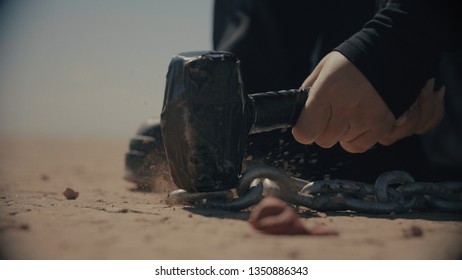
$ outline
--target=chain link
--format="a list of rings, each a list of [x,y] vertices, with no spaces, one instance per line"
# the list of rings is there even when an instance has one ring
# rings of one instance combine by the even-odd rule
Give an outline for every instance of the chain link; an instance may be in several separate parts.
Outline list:
[[[403,213],[411,211],[437,211],[462,213],[462,182],[453,181],[436,183],[430,182],[415,182],[414,178],[408,173],[403,171],[391,171],[381,174],[376,180],[374,184],[370,184],[348,180],[323,180],[311,182],[289,176],[277,168],[269,166],[257,165],[247,170],[241,178],[238,186],[235,191],[236,195],[229,191],[225,191],[209,193],[189,193],[183,190],[178,190],[170,193],[167,199],[167,203],[174,204],[186,204],[232,211],[240,211],[255,205],[265,196],[270,195],[275,196],[293,205],[306,207],[318,211],[342,211],[351,210],[360,213],[388,214],[397,213]]]

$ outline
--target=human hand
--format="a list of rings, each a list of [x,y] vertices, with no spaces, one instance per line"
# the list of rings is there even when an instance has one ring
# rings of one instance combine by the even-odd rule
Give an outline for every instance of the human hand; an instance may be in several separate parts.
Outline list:
[[[303,144],[315,143],[324,148],[329,148],[339,142],[343,149],[352,153],[358,153],[366,151],[393,130],[396,121],[392,113],[374,88],[363,74],[339,52],[334,51],[325,56],[304,82],[301,87],[311,87],[308,99],[292,131],[294,138],[299,142]]]
[[[398,118],[392,131],[380,140],[379,143],[386,145],[390,145],[403,138],[415,134],[423,134],[436,126],[442,119],[444,115],[444,95],[445,89],[443,86],[439,91],[434,91],[434,86],[435,78],[428,80],[414,104]]]

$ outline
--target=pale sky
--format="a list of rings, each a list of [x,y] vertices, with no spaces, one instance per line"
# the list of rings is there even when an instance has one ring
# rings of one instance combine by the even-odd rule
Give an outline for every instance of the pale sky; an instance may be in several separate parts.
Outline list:
[[[211,49],[213,0],[56,0],[26,0],[22,1],[10,1],[0,7],[0,137],[27,136],[122,138],[131,138],[138,127],[147,117],[159,117],[165,84],[165,77],[171,57],[177,53],[186,51]]]

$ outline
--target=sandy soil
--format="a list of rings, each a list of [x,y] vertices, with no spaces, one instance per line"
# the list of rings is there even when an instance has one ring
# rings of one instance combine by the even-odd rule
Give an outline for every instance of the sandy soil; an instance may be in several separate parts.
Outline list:
[[[351,213],[335,213],[301,214],[304,223],[307,227],[322,223],[338,230],[339,236],[270,236],[256,231],[247,224],[248,212],[233,213],[224,211],[198,209],[179,206],[169,206],[165,204],[166,193],[147,193],[131,191],[132,185],[122,179],[124,154],[129,140],[123,141],[44,139],[0,139],[0,253],[2,258],[13,259],[458,259],[462,258],[462,216],[458,214],[430,213],[411,213],[403,215],[359,215]],[[68,186],[80,193],[76,200],[67,200],[62,193]],[[422,229],[422,237],[408,234],[413,226]]]

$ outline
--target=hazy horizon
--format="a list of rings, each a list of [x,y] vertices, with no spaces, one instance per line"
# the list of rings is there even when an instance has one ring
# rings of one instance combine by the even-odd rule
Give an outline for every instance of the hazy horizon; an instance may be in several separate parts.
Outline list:
[[[138,127],[146,118],[157,117],[160,113],[168,63],[174,54],[185,51],[211,49],[213,2],[209,0],[188,1],[172,0],[168,1],[78,0],[42,0],[38,1],[9,1],[0,6],[0,133],[1,137],[16,136],[86,137],[107,137],[124,138],[131,137]]]

